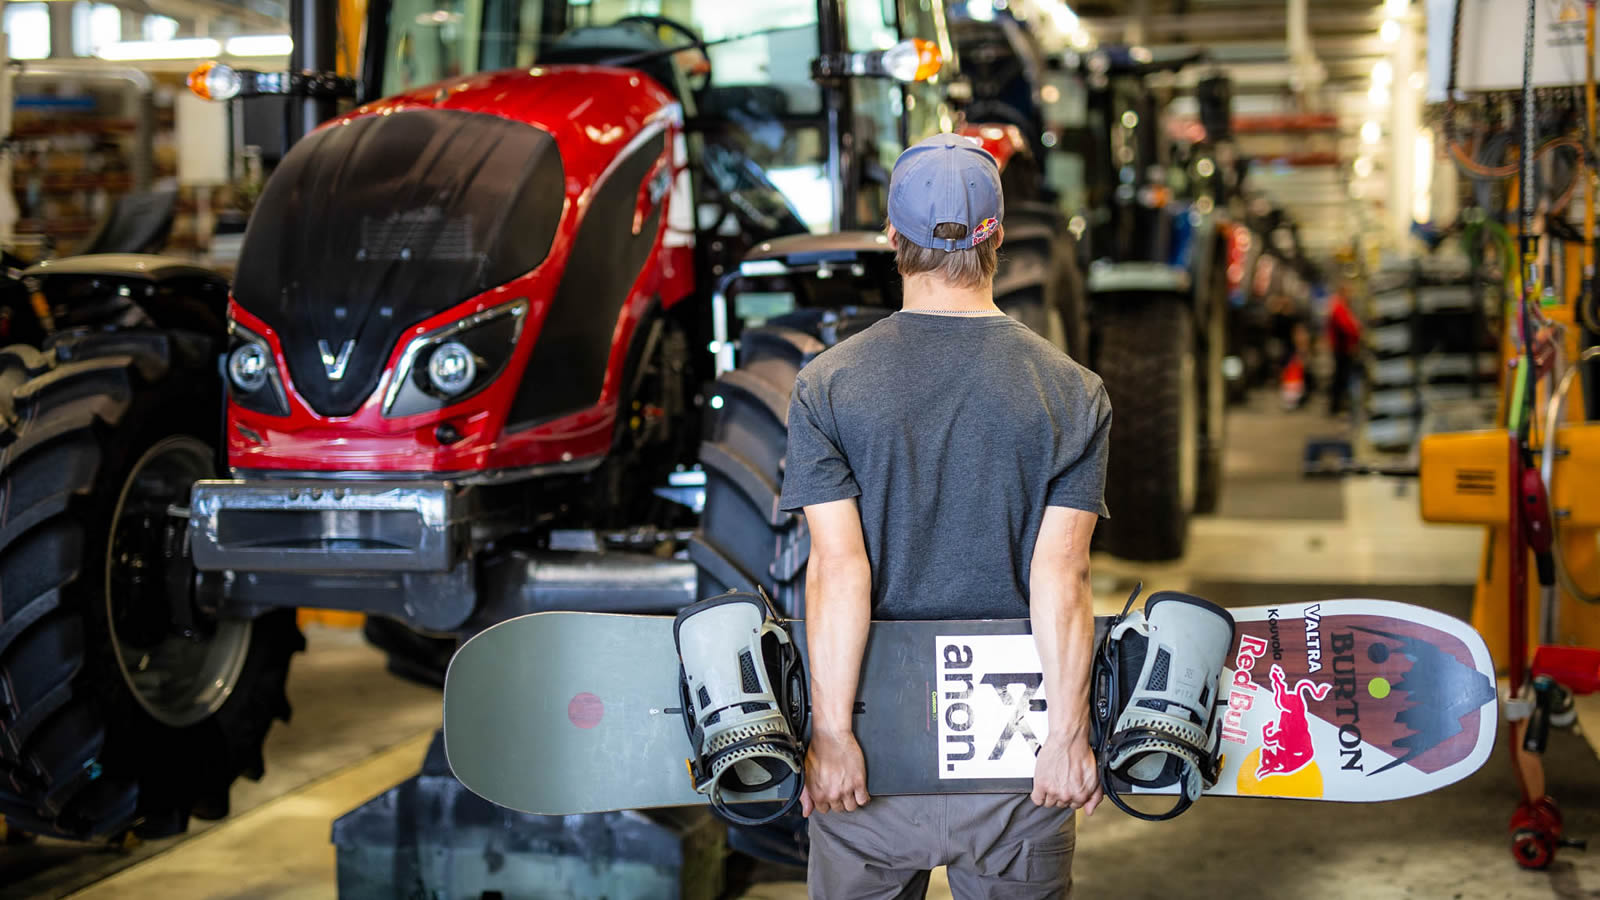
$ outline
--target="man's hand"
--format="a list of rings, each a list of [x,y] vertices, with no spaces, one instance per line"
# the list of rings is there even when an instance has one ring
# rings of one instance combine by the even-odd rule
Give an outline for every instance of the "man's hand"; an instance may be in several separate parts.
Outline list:
[[[1048,736],[1036,758],[1034,788],[1031,798],[1036,805],[1048,807],[1082,808],[1086,816],[1091,815],[1103,797],[1095,758],[1086,736],[1080,734],[1076,737],[1064,737]]]
[[[869,801],[866,785],[866,774],[863,754],[852,732],[839,736],[814,734],[805,759],[806,785],[801,798],[803,816],[808,817],[815,811],[824,813],[855,810]]]

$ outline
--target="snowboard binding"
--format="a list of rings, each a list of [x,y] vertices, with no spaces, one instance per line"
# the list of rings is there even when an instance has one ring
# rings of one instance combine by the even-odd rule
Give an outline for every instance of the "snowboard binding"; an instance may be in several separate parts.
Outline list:
[[[680,663],[681,709],[694,756],[687,761],[695,790],[705,795],[720,814],[740,825],[761,825],[784,816],[798,804],[804,784],[805,735],[809,716],[809,691],[801,657],[766,594],[731,592],[686,606],[674,621],[674,635]],[[765,816],[745,816],[729,806],[740,797],[773,788],[792,780],[794,786],[777,811]]]
[[[1141,589],[1136,586],[1121,615],[1114,619],[1095,655],[1091,700],[1092,736],[1105,795],[1126,813],[1152,822],[1178,816],[1216,782],[1221,768],[1220,720],[1216,713],[1217,686],[1234,636],[1234,620],[1227,611],[1203,599],[1184,593],[1160,592],[1149,597],[1142,613],[1129,611]],[[1162,814],[1133,809],[1120,795],[1113,777],[1136,787],[1156,788],[1181,784],[1176,804]]]

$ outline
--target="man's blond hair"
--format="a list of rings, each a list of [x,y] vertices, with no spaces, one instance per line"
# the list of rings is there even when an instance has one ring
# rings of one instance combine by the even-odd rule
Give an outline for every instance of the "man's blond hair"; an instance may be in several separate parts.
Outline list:
[[[1000,231],[996,231],[975,247],[961,248],[951,251],[925,248],[917,245],[900,235],[896,243],[896,264],[902,278],[931,273],[954,288],[979,289],[991,283],[997,268]],[[936,239],[964,240],[969,230],[963,223],[941,223],[934,228],[933,235]]]

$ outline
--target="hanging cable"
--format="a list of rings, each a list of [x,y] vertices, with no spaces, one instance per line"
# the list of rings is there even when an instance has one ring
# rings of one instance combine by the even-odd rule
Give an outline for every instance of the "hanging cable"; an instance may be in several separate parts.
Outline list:
[[[1455,163],[1470,175],[1483,178],[1501,179],[1517,176],[1524,167],[1521,161],[1497,166],[1486,166],[1473,159],[1468,150],[1457,142],[1451,142],[1446,146]],[[1583,154],[1584,150],[1583,146],[1577,138],[1570,136],[1562,136],[1549,140],[1530,153],[1525,151],[1524,156],[1530,159],[1537,159],[1561,147],[1568,147]]]
[[[1583,148],[1580,152],[1580,166],[1574,180],[1582,178],[1584,189],[1582,278],[1578,303],[1580,308],[1593,291],[1595,270],[1594,233],[1595,176],[1592,165],[1592,155],[1596,122],[1596,82],[1594,61],[1596,22],[1596,0],[1587,0],[1585,15],[1585,79],[1584,92],[1585,108]]]
[[[1536,375],[1530,306],[1538,300],[1538,274],[1536,240],[1533,230],[1534,210],[1536,102],[1532,74],[1537,0],[1528,0],[1525,26],[1522,89],[1522,175],[1519,187],[1520,212],[1519,219],[1519,244],[1522,260],[1521,310],[1520,315],[1523,370],[1515,381],[1520,394],[1510,408],[1520,414],[1512,424],[1525,448],[1532,411],[1528,405],[1536,395]]]
[[[1566,367],[1547,404],[1545,423],[1545,435],[1540,466],[1547,496],[1554,498],[1554,462],[1559,453],[1557,428],[1564,417],[1568,392],[1584,364],[1593,359],[1600,359],[1600,347],[1590,347],[1582,353],[1574,363]],[[1573,577],[1562,554],[1561,541],[1558,535],[1552,546],[1558,582],[1564,591],[1585,603],[1600,604],[1600,595],[1588,593]]]

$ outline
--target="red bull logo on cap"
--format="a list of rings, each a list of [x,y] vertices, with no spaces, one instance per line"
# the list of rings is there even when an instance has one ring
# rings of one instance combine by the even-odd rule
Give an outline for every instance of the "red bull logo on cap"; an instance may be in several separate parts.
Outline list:
[[[973,232],[971,239],[971,246],[976,246],[981,243],[994,233],[999,224],[997,218],[993,217],[988,217],[981,221]]]
[[[1265,724],[1262,731],[1263,745],[1255,775],[1258,780],[1273,775],[1286,775],[1297,772],[1311,762],[1315,754],[1307,708],[1308,700],[1324,700],[1334,685],[1328,683],[1317,684],[1308,679],[1301,679],[1290,689],[1282,666],[1274,664],[1270,671],[1274,702],[1278,710],[1277,720]]]

